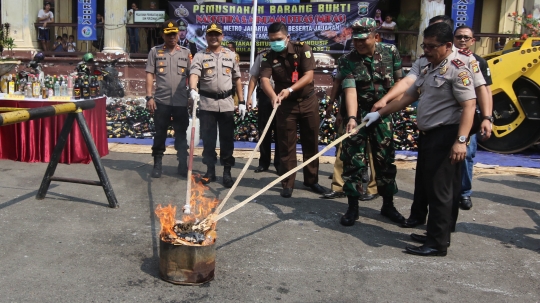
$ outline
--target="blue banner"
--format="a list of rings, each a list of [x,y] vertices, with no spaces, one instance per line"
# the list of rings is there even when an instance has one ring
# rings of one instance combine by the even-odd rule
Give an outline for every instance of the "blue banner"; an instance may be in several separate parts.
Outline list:
[[[269,47],[267,28],[271,23],[279,21],[286,23],[292,41],[302,41],[311,46],[314,52],[341,53],[348,52],[352,46],[352,32],[351,25],[357,19],[363,17],[373,17],[379,0],[286,4],[272,3],[277,0],[258,0],[256,23],[256,51]],[[200,4],[192,2],[169,1],[169,16],[187,25],[187,38],[197,45],[198,49],[203,49],[207,46],[205,35],[206,27],[213,22],[221,24],[223,28],[224,41],[235,41],[237,53],[249,53],[251,49],[253,5],[249,4],[239,4],[220,2],[204,2]]]
[[[78,0],[78,16],[77,39],[80,40],[97,40],[96,31],[96,12],[97,0]]]
[[[472,28],[473,24],[475,4],[475,0],[452,0],[452,12],[451,16],[455,23],[455,27],[454,29],[460,26],[465,25]]]

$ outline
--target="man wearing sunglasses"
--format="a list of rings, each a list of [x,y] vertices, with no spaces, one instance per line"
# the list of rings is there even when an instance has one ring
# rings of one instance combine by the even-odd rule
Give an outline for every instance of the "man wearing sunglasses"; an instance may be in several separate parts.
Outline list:
[[[462,53],[474,56],[475,60],[471,61],[472,71],[476,73],[481,72],[485,80],[489,99],[490,99],[488,113],[492,113],[492,97],[491,90],[489,87],[492,83],[491,76],[487,62],[481,57],[471,52],[470,47],[475,43],[474,32],[469,26],[459,26],[454,33],[454,46],[458,48]],[[469,210],[472,206],[471,196],[472,190],[473,159],[475,156],[477,148],[477,138],[476,133],[470,136],[467,146],[467,157],[463,163],[462,172],[462,180],[461,197],[458,205],[464,210]],[[493,120],[493,115],[487,115],[483,117],[483,124],[488,124],[489,128],[491,128]],[[458,208],[455,209],[455,219],[457,219]],[[487,138],[481,133],[481,139]]]
[[[152,178],[160,178],[162,173],[162,158],[164,153],[168,127],[171,122],[175,132],[175,148],[177,152],[178,166],[177,171],[182,177],[187,177],[187,148],[186,133],[189,121],[187,106],[188,97],[186,85],[190,67],[190,53],[189,49],[177,45],[177,34],[179,30],[177,23],[172,20],[168,20],[163,23],[161,31],[165,43],[152,48],[149,53],[146,68],[146,106],[150,113],[154,115],[155,135],[151,153],[154,158],[154,166],[151,174]],[[153,95],[154,79],[156,89]]]
[[[406,246],[406,253],[424,256],[446,256],[453,224],[453,210],[456,194],[461,188],[461,162],[465,159],[467,138],[472,126],[476,103],[476,98],[472,72],[461,59],[455,57],[453,46],[453,30],[445,23],[437,23],[425,28],[422,46],[429,64],[421,69],[420,75],[400,100],[393,101],[380,110],[367,114],[364,120],[368,121],[367,126],[392,113],[400,110],[418,100],[418,127],[420,131],[416,172],[414,199],[428,200],[429,212],[427,223],[427,235],[422,240],[423,246]]]
[[[413,84],[420,75],[424,67],[430,64],[427,56],[424,55],[416,61],[407,75],[400,81],[383,97],[372,107],[372,113],[385,106],[389,102],[401,98],[402,94]],[[423,196],[415,193],[409,217],[401,226],[405,228],[411,228],[425,224],[428,211],[428,205],[429,201]],[[488,116],[484,113],[491,113],[491,100],[489,97],[482,74],[478,72],[473,74],[472,81],[475,87],[475,91],[477,98],[477,102],[484,116]],[[452,55],[451,59],[459,59],[468,67],[472,70],[471,62],[474,61],[474,57],[459,53],[456,48],[452,46]],[[443,15],[432,17],[429,21],[430,26],[437,23],[444,23],[452,29],[454,25],[453,21],[450,17]],[[487,140],[491,134],[491,125],[485,121],[482,125],[481,130]]]

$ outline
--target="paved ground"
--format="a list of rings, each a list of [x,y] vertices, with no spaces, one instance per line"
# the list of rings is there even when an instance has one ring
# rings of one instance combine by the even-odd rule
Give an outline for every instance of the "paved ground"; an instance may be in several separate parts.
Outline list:
[[[184,204],[185,180],[175,176],[175,157],[165,157],[165,176],[158,180],[149,178],[151,156],[145,154],[112,153],[103,160],[120,204],[120,209],[110,209],[101,188],[67,183],[53,183],[46,199],[39,201],[34,199],[47,164],[31,164],[0,160],[2,178],[0,196],[0,302],[347,302],[540,302],[540,228],[539,177],[524,175],[483,175],[474,180],[473,210],[462,211],[448,256],[443,258],[423,258],[403,253],[403,248],[410,243],[409,233],[422,231],[399,228],[378,214],[382,199],[361,204],[361,217],[359,223],[347,229],[337,222],[346,208],[346,199],[324,200],[303,189],[300,173],[292,199],[281,199],[277,187],[220,222],[218,228],[216,279],[206,285],[190,287],[170,284],[159,279],[157,237],[160,228],[152,210],[160,203]],[[242,200],[277,177],[272,172],[257,174],[249,172],[225,209]],[[397,208],[407,217],[413,191],[414,169],[399,169]],[[93,165],[59,165],[56,175],[97,180]],[[331,164],[322,164],[320,183],[328,187]],[[224,197],[226,192],[220,183],[214,183],[209,194]],[[199,171],[204,167],[198,158],[195,165]],[[232,172],[238,176],[240,164]]]

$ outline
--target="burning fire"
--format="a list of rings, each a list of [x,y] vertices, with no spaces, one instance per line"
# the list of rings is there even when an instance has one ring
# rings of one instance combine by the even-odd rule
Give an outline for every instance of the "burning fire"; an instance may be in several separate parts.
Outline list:
[[[210,215],[214,209],[219,203],[219,200],[215,198],[208,198],[204,196],[204,192],[209,189],[201,183],[196,181],[195,176],[191,175],[191,195],[190,200],[191,214],[182,216],[183,223],[197,223]],[[197,178],[199,177],[197,174]]]
[[[175,244],[193,245],[193,243],[198,243],[204,245],[208,245],[213,244],[216,238],[216,234],[214,230],[199,230],[197,223],[205,220],[211,214],[213,210],[218,204],[219,200],[215,198],[208,198],[204,196],[204,192],[209,189],[201,183],[197,183],[192,175],[191,180],[192,184],[190,202],[191,210],[191,214],[187,215],[183,215],[181,221],[176,221],[176,206],[169,205],[165,207],[158,205],[154,211],[160,220],[161,226],[160,237],[163,241]]]

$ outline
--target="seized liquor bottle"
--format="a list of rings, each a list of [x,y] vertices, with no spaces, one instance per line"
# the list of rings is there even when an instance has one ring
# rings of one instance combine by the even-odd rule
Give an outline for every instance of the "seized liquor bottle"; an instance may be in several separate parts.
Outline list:
[[[90,97],[90,89],[88,81],[88,77],[86,75],[82,86],[82,95],[83,99],[89,99]]]
[[[8,93],[11,94],[15,93],[15,82],[13,74],[12,76],[11,74],[9,79],[8,86]]]
[[[97,91],[98,90],[96,78],[95,77],[91,77],[90,84],[90,97],[92,98],[96,98],[98,94]]]
[[[79,77],[76,77],[75,82],[73,89],[73,96],[75,100],[80,100],[82,95],[82,91]]]

